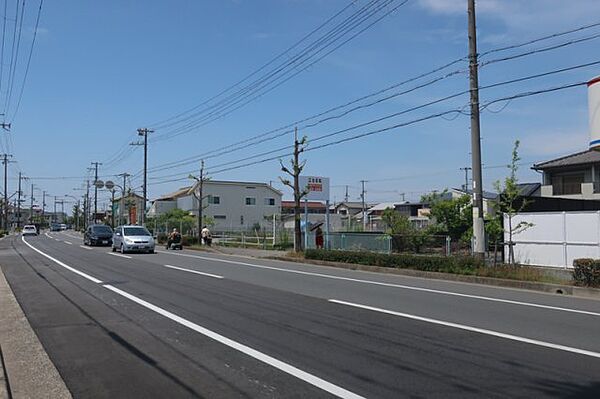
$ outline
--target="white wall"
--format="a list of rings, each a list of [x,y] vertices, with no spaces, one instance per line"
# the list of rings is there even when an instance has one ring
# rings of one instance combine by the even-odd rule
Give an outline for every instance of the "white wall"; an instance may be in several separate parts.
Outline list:
[[[513,227],[522,221],[532,223],[533,226],[520,233],[513,236],[513,242],[515,242],[515,261],[522,264],[573,268],[573,259],[582,258],[600,258],[600,212],[596,211],[556,212],[522,213],[513,217]],[[508,217],[504,215],[505,230],[508,230]],[[509,234],[505,231],[505,242],[509,241]],[[506,260],[508,258],[508,245],[505,249]]]
[[[204,183],[203,192],[204,199],[203,204],[205,208],[203,213],[213,218],[215,223],[213,231],[235,231],[251,229],[255,223],[259,223],[262,227],[270,229],[272,225],[272,219],[266,220],[265,216],[279,215],[281,211],[281,194],[267,185],[263,184],[246,184],[208,181]],[[196,213],[198,208],[197,201],[193,195],[177,198],[177,208],[182,209]],[[219,196],[219,204],[208,203],[208,196]],[[246,205],[246,197],[256,198],[256,205]],[[275,199],[274,205],[265,204],[266,197]]]

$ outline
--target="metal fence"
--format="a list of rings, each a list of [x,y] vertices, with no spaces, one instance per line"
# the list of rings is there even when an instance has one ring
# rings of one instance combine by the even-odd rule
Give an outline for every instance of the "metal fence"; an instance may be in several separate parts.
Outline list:
[[[391,236],[379,233],[374,234],[347,232],[335,232],[323,235],[323,247],[327,249],[337,250],[364,251],[391,253]],[[317,248],[316,240],[316,236],[314,232],[308,232],[306,249],[313,249]]]

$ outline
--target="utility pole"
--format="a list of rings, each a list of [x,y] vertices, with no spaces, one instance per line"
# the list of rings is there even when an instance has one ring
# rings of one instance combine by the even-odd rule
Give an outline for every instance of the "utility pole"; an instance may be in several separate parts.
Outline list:
[[[3,228],[6,232],[8,229],[8,210],[9,206],[8,202],[7,173],[8,158],[13,156],[8,154],[2,154],[2,162],[4,166],[4,187],[3,218]]]
[[[96,162],[91,162],[92,165],[94,165],[95,172],[94,187],[94,217],[93,215],[94,222],[96,221],[97,209],[97,195],[98,189],[97,185],[98,179],[98,166],[103,164],[102,163]]]
[[[126,185],[126,179],[131,175],[127,173],[122,173],[118,175],[116,175],[123,178],[122,192],[121,200],[119,206],[119,220],[118,222],[119,226],[122,222],[121,221],[123,218],[123,213],[125,205]]]
[[[198,203],[197,227],[198,231],[198,244],[202,243],[201,242],[201,236],[203,212],[203,185],[205,180],[207,180],[204,173],[204,160],[201,160],[200,169],[200,173],[199,178],[189,174],[189,177],[197,180],[199,191],[197,195],[195,190],[191,191],[196,199],[197,199]]]
[[[407,193],[399,193],[399,194],[402,198],[402,202],[405,202],[405,194]]]
[[[30,222],[33,222],[33,211],[34,193],[34,185],[32,182],[31,186],[31,190],[30,207]]]
[[[468,26],[469,48],[470,93],[471,117],[471,143],[472,163],[473,219],[474,255],[479,258],[483,259],[485,255],[485,235],[483,213],[482,170],[481,157],[480,125],[479,104],[478,67],[476,28],[475,0],[468,0]]]
[[[42,205],[42,226],[46,225],[45,224],[45,213],[46,201],[45,203],[46,195],[46,191],[43,191],[42,194],[43,194]]]
[[[468,193],[468,183],[469,181],[468,176],[468,172],[473,169],[470,167],[462,167],[464,168],[460,168],[460,170],[465,172],[465,180],[464,189],[465,193]]]
[[[300,153],[304,151],[304,146],[306,142],[306,137],[303,137],[299,142],[297,134],[297,128],[295,128],[294,143],[294,151],[293,158],[291,161],[292,168],[291,170],[284,166],[282,161],[280,159],[281,170],[294,178],[292,183],[289,179],[280,178],[281,182],[285,185],[293,189],[294,197],[294,249],[296,252],[300,252],[302,248],[302,240],[300,206],[301,199],[308,194],[307,188],[300,190],[299,183],[299,177],[307,161],[300,163],[299,158]],[[306,230],[309,226],[305,226]]]
[[[22,177],[22,172],[19,172],[18,190],[17,195],[18,196],[17,201],[17,228],[20,228],[21,214],[21,197],[22,193],[21,188],[21,180],[26,179],[23,175]]]
[[[154,131],[147,128],[137,128],[138,135],[145,137],[143,142],[130,143],[130,145],[144,145],[144,167],[143,190],[143,201],[141,219],[143,226],[145,223],[146,206],[147,198],[147,143],[148,143],[147,139],[149,133],[153,133]]]
[[[344,202],[347,203],[349,199],[348,189],[348,185],[345,186],[345,191]]]
[[[53,221],[56,222],[57,222],[57,211],[56,207],[57,201],[57,196],[54,196],[54,208]]]
[[[367,223],[366,218],[365,197],[365,180],[361,180],[362,189],[361,193],[362,209],[362,211],[363,231],[366,231],[366,227]]]

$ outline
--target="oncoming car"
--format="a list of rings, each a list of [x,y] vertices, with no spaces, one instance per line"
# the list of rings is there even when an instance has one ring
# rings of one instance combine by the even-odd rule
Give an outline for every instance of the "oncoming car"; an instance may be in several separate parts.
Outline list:
[[[33,225],[26,225],[23,227],[22,234],[23,236],[32,235],[37,235],[37,230],[35,226]]]
[[[154,253],[155,245],[154,239],[150,233],[145,227],[132,225],[128,225],[115,228],[113,236],[112,249],[113,253],[118,250],[122,253],[131,252],[141,252]]]

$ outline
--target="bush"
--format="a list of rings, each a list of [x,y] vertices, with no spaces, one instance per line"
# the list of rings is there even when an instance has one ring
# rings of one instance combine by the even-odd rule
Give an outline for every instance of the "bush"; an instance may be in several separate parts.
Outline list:
[[[386,267],[412,269],[425,271],[442,272],[462,274],[476,274],[476,270],[484,266],[483,262],[473,257],[451,256],[453,257],[431,256],[424,256],[404,254],[394,254],[390,255],[386,254],[368,252],[346,251],[331,251],[319,249],[310,249],[305,252],[305,258],[310,259],[368,265]]]
[[[573,279],[576,285],[591,287],[600,287],[600,260],[596,259],[582,258],[580,259],[575,259],[573,263],[574,268],[572,273]]]

